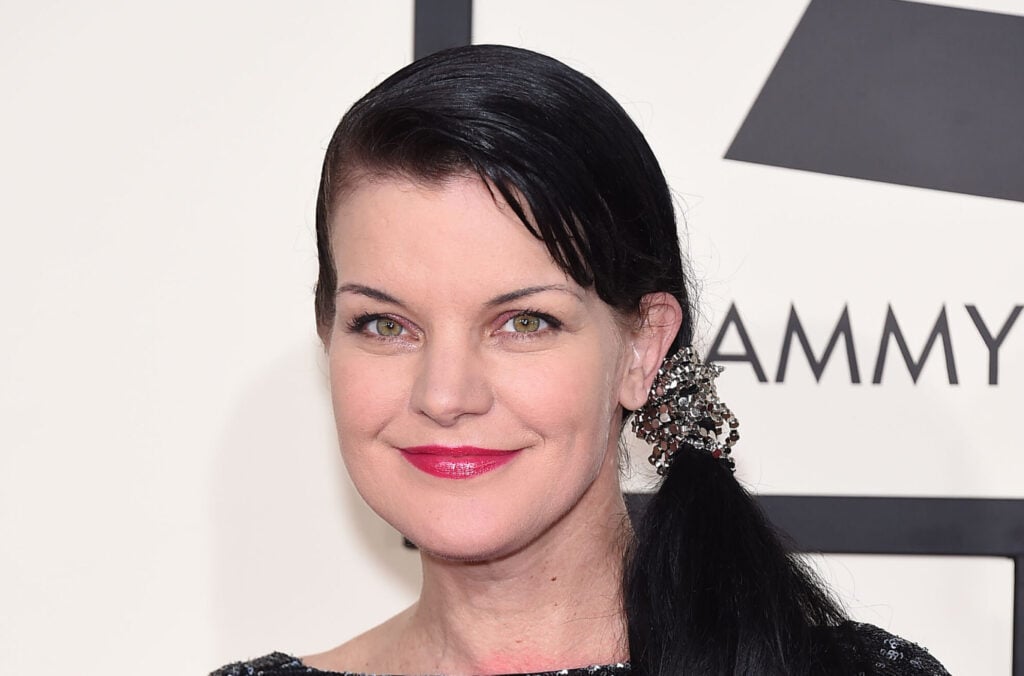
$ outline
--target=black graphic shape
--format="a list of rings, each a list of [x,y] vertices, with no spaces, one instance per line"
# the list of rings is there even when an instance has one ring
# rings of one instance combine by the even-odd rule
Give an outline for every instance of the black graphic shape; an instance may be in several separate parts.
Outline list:
[[[414,59],[418,59],[437,51],[447,48],[471,44],[472,18],[472,0],[416,0],[414,12]]]
[[[1012,672],[1014,676],[1024,676],[1024,499],[939,498],[762,495],[757,499],[772,524],[790,537],[795,551],[802,552],[960,556],[1007,557],[1014,561],[1014,582]],[[649,494],[627,493],[624,497],[632,519],[636,521],[646,508],[650,499]]]
[[[730,159],[864,179],[1024,202],[1024,17],[892,0],[812,0],[725,156]]]

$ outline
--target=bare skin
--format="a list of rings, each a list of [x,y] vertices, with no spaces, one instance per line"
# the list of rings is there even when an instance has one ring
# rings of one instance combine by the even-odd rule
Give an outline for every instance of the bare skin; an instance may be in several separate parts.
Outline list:
[[[622,556],[630,534],[619,483],[618,442],[622,408],[635,409],[645,401],[650,384],[682,318],[678,303],[667,293],[645,297],[645,321],[625,320],[589,290],[575,285],[553,261],[545,248],[477,178],[454,178],[442,185],[423,185],[400,178],[381,178],[355,187],[338,208],[331,237],[338,271],[337,318],[325,338],[340,447],[354,485],[374,510],[421,547],[423,586],[417,603],[386,622],[333,649],[302,659],[320,670],[388,674],[503,674],[553,670],[626,661],[628,652],[621,596]],[[420,472],[402,458],[401,448],[424,443],[518,450],[515,459],[495,471],[467,480],[439,479]],[[516,318],[530,317],[525,334]]]
[[[628,654],[621,602],[621,553],[626,536],[625,508],[621,500],[592,499],[588,493],[575,511],[526,549],[496,561],[469,563],[447,560],[421,553],[424,577],[420,601],[390,620],[327,652],[302,659],[305,664],[324,670],[387,674],[502,674],[549,670],[626,661]],[[610,462],[610,472],[617,485],[617,468]]]

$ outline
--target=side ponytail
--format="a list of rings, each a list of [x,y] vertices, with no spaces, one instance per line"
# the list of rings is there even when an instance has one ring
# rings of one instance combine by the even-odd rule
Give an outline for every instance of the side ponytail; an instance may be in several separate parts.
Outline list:
[[[831,673],[827,665],[830,655],[824,633],[814,628],[841,623],[843,615],[803,564],[788,555],[760,509],[723,463],[702,452],[679,451],[661,486],[635,528],[635,539],[625,565],[624,593],[633,673],[639,676],[676,676],[680,674],[772,674],[785,675]]]

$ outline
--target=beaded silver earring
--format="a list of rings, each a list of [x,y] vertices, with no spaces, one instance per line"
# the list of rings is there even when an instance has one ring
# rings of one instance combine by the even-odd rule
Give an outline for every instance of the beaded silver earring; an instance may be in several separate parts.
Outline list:
[[[726,464],[732,472],[736,469],[731,456],[732,448],[739,438],[738,421],[729,408],[719,400],[714,380],[725,368],[716,364],[705,364],[692,346],[687,346],[664,360],[654,380],[646,403],[634,412],[632,423],[633,433],[653,446],[649,460],[660,476],[666,473],[678,451],[685,448],[709,453]]]

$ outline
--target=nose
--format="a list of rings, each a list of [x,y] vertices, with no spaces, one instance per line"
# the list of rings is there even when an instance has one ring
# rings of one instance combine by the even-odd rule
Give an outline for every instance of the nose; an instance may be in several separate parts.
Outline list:
[[[486,369],[480,354],[462,341],[450,340],[432,340],[424,347],[411,394],[410,404],[414,411],[426,416],[441,426],[450,427],[466,416],[486,413],[493,405],[493,397],[487,378]]]

